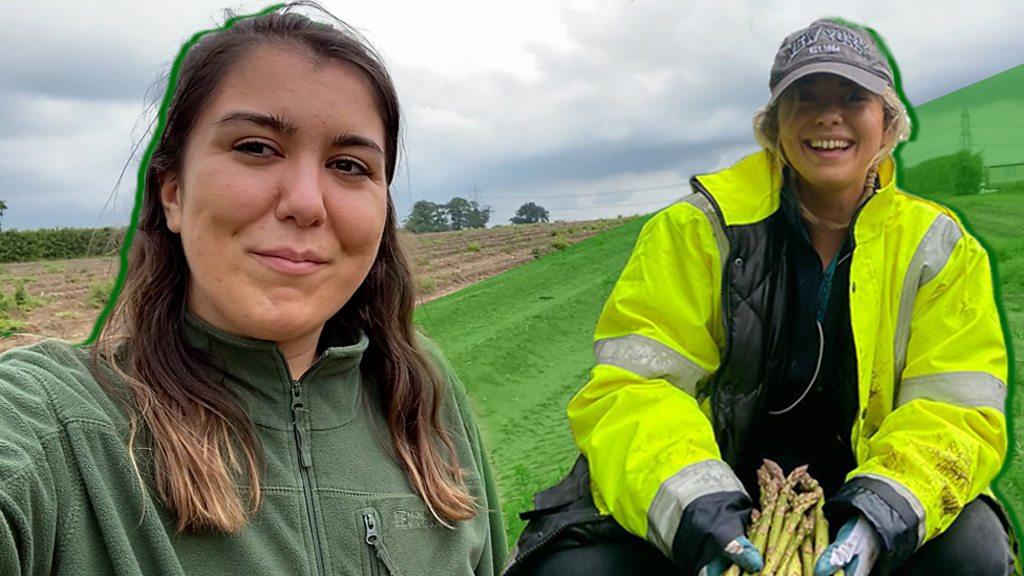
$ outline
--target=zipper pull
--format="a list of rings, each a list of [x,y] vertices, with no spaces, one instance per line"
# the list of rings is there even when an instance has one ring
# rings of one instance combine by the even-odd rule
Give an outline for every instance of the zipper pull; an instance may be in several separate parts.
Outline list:
[[[309,468],[312,464],[309,445],[308,432],[302,429],[300,424],[297,420],[294,424],[299,441],[299,449],[301,465],[305,468]]]
[[[292,397],[293,427],[297,436],[300,461],[301,465],[305,468],[309,468],[312,464],[310,450],[308,431],[304,429],[305,417],[308,412],[302,401],[301,394],[301,386],[299,382],[295,381],[292,387]]]
[[[379,534],[376,527],[376,521],[375,516],[371,513],[368,512],[363,515],[364,524],[366,531],[365,542],[374,547],[379,538]]]

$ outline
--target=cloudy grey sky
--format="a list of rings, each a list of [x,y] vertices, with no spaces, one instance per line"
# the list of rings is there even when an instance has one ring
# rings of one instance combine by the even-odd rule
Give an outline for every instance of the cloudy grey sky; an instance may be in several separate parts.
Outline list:
[[[907,98],[918,104],[1024,62],[1024,1],[1004,0],[965,3],[961,0],[826,2],[615,0],[501,0],[362,1],[322,0],[327,9],[364,32],[384,56],[396,81],[405,117],[405,156],[393,189],[403,219],[414,200],[446,201],[457,194],[494,207],[493,223],[505,222],[522,202],[535,201],[549,208],[553,218],[572,220],[652,211],[681,195],[690,174],[721,168],[754,148],[749,119],[768,96],[767,78],[774,52],[785,35],[823,15],[837,15],[872,26],[883,36],[899,63]],[[91,226],[126,223],[134,200],[136,164],[131,163],[133,147],[147,139],[147,92],[165,72],[183,41],[196,31],[218,25],[225,5],[247,13],[264,7],[263,3],[228,4],[207,0],[169,2],[114,0],[96,3],[17,0],[6,2],[0,28],[0,198],[8,204],[3,227]],[[117,179],[126,163],[129,168],[120,186]]]

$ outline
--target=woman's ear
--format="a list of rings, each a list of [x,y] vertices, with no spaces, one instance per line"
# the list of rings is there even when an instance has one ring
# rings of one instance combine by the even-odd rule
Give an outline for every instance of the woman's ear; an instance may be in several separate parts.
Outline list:
[[[172,232],[176,233],[180,233],[181,229],[182,209],[180,198],[181,197],[177,174],[169,173],[164,176],[159,187],[161,204],[162,204],[168,229]]]
[[[897,123],[895,119],[889,122],[888,122],[883,134],[883,144],[882,148],[889,146],[893,148],[899,143],[897,140]]]

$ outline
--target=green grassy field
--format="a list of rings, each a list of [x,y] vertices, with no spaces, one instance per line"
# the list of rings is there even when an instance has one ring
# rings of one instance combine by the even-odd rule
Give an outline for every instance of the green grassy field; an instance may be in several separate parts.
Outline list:
[[[553,483],[568,470],[576,454],[565,416],[565,406],[576,390],[585,383],[592,361],[592,331],[602,306],[627,259],[644,219],[637,219],[569,248],[420,307],[416,322],[440,345],[464,382],[473,402],[495,467],[510,540],[523,528],[516,514],[529,508],[532,493]],[[1018,382],[1024,356],[1024,237],[1020,234],[1023,194],[989,194],[981,196],[953,198],[950,204],[957,209],[974,232],[983,238],[997,262],[1002,298],[1014,339]],[[1024,512],[1024,451],[1017,449],[1009,466],[1017,468],[1000,479],[999,492],[1018,514]],[[1024,429],[1024,398],[1019,394],[1014,398],[1012,413],[1018,415]]]
[[[419,307],[415,321],[439,344],[463,381],[472,400],[494,465],[510,536],[518,534],[522,525],[515,513],[530,508],[531,494],[551,483],[566,472],[576,454],[565,416],[565,407],[573,394],[585,382],[592,363],[592,332],[600,310],[629,255],[644,219],[636,219],[568,248]]]

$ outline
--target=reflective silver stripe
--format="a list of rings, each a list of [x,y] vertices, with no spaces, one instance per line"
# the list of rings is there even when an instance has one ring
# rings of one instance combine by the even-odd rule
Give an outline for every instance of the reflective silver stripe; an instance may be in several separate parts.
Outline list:
[[[936,277],[945,265],[957,243],[962,238],[962,231],[955,221],[946,214],[940,214],[935,219],[919,243],[916,251],[909,264],[904,280],[895,332],[894,352],[895,366],[895,379],[898,384],[906,364],[906,354],[909,341],[912,315],[918,289]]]
[[[729,466],[719,460],[706,460],[685,467],[661,484],[648,510],[648,540],[659,548],[668,557],[672,557],[672,546],[683,512],[688,505],[698,498],[705,495],[720,492],[740,491],[746,495],[746,491]]]
[[[917,497],[904,485],[891,478],[871,473],[865,473],[855,476],[860,477],[869,478],[884,483],[890,487],[909,504],[917,517],[917,535],[918,539],[915,548],[916,549],[920,547],[924,541],[926,528],[925,521],[925,510],[923,505]]]
[[[989,407],[1004,413],[1007,393],[1007,385],[991,374],[984,372],[949,372],[910,378],[903,381],[896,399],[897,407],[916,399],[921,398],[967,407]]]
[[[697,383],[709,375],[707,371],[671,348],[651,338],[636,334],[632,334],[621,337],[604,339],[595,342],[595,355],[597,363],[610,365],[625,369],[645,378],[657,378],[664,379],[691,396],[695,395]]]
[[[718,214],[711,202],[703,193],[698,192],[694,192],[679,201],[693,205],[704,213],[710,224],[719,250],[721,264],[724,265],[729,253],[729,245]]]

